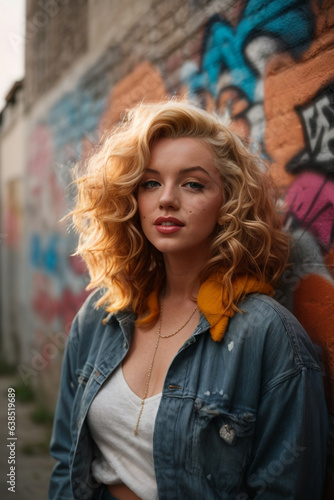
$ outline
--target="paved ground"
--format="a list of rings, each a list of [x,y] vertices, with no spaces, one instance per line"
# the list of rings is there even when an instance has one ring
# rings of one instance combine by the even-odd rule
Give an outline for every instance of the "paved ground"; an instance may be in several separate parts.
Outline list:
[[[51,470],[55,461],[51,458],[46,450],[46,444],[49,438],[49,429],[44,425],[33,423],[30,417],[31,412],[37,407],[34,403],[23,403],[16,400],[16,420],[15,463],[16,480],[15,493],[8,490],[9,484],[7,484],[9,469],[8,458],[10,458],[10,448],[6,445],[11,442],[8,440],[7,401],[7,394],[8,388],[13,386],[15,380],[11,377],[5,376],[0,376],[0,500],[47,500],[47,495],[48,483]]]

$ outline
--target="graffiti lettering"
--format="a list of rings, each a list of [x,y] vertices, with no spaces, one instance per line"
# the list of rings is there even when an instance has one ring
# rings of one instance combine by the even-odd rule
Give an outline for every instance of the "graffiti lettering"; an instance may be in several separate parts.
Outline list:
[[[316,161],[325,161],[332,157],[334,150],[334,116],[333,111],[330,107],[330,102],[327,96],[325,96],[318,101],[314,103],[310,108],[305,110],[303,114],[307,128],[311,153],[314,157]]]
[[[325,172],[334,172],[333,160],[334,150],[334,86],[330,86],[315,97],[312,103],[305,107],[296,108],[304,129],[305,148],[296,156],[292,159],[286,167],[288,171],[296,172],[306,168],[316,169]]]

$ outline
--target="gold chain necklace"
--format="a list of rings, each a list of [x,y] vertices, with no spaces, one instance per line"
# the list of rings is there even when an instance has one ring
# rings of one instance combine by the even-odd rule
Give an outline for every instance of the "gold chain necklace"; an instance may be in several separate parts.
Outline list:
[[[146,381],[145,392],[142,400],[136,425],[134,429],[134,435],[137,435],[140,421],[143,412],[145,401],[147,397],[153,367],[160,340],[160,339],[164,339],[172,337],[178,333],[185,328],[190,321],[197,310],[197,306],[193,311],[190,316],[182,326],[176,331],[171,334],[167,335],[161,335],[161,331],[163,314],[163,297],[162,295],[161,302],[160,314],[159,325],[157,335],[157,339],[155,344],[152,358],[149,370]]]

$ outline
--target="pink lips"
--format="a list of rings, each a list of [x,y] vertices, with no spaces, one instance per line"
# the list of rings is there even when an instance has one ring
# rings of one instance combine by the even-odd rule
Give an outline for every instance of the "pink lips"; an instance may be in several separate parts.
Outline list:
[[[184,225],[181,221],[176,218],[172,217],[160,217],[155,220],[154,224],[157,231],[163,234],[170,234],[178,231],[181,230]]]

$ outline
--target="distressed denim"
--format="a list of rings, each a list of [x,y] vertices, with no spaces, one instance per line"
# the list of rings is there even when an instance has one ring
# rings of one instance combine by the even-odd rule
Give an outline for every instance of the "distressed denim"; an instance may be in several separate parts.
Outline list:
[[[244,313],[237,313],[230,321],[223,340],[218,343],[211,339],[208,322],[202,314],[198,326],[173,359],[167,373],[155,424],[153,445],[155,472],[160,500],[245,500],[252,499],[275,500],[317,500],[321,498],[325,472],[328,431],[328,419],[321,374],[314,347],[298,321],[272,298],[260,294],[247,296],[241,306]],[[74,320],[64,356],[60,388],[51,443],[51,453],[57,461],[51,477],[49,492],[49,500],[70,499],[84,500],[101,498],[103,488],[93,479],[90,468],[94,455],[94,447],[87,423],[87,412],[100,387],[126,356],[131,340],[135,316],[131,313],[122,312],[107,316],[106,325],[101,322],[106,313],[92,307],[98,296],[92,295],[83,306]]]

